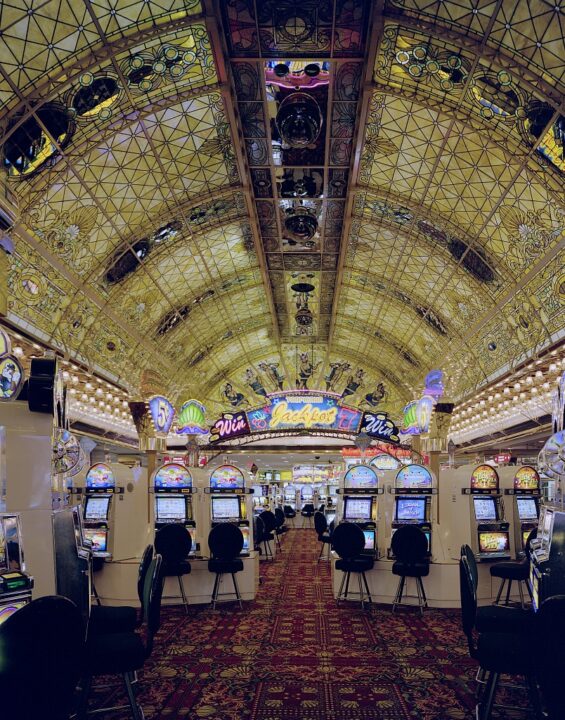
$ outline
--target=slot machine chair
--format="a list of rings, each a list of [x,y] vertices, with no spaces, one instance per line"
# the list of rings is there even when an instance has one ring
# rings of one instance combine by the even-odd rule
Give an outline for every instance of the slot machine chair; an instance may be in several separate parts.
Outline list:
[[[339,605],[341,599],[348,599],[351,573],[357,574],[357,576],[361,606],[364,610],[365,592],[369,603],[372,601],[365,574],[374,567],[374,558],[361,555],[365,546],[365,535],[358,525],[345,522],[336,527],[332,536],[332,547],[340,559],[336,561],[335,568],[342,571],[343,575],[336,601]]]
[[[277,520],[275,514],[269,510],[265,510],[260,513],[260,516],[264,523],[267,535],[273,536],[268,539],[270,540],[274,539],[276,543],[277,548],[280,552],[281,546],[279,536],[276,531],[277,527]]]
[[[133,720],[143,720],[144,715],[136,700],[135,688],[137,671],[141,669],[152,653],[154,638],[160,627],[160,612],[164,578],[161,571],[162,567],[162,556],[157,553],[152,560],[147,573],[144,586],[144,622],[146,629],[144,643],[141,635],[134,631],[119,633],[110,633],[87,638],[84,662],[84,677],[82,683],[82,692],[77,716],[79,720],[85,720],[88,713],[88,698],[93,676],[118,674],[123,676]],[[100,709],[95,712],[106,712],[121,709],[115,707]]]
[[[192,537],[184,525],[180,523],[171,523],[161,527],[156,533],[154,542],[155,552],[161,555],[163,559],[162,570],[163,577],[177,577],[180,591],[180,595],[166,597],[166,599],[181,598],[186,612],[188,614],[188,600],[184,589],[182,577],[191,573],[191,567],[188,557],[192,547]]]
[[[80,678],[85,648],[85,629],[80,611],[72,601],[62,596],[46,596],[37,599],[26,605],[7,618],[0,628],[0,684],[1,704],[3,717],[11,717],[20,720],[36,720],[45,716],[48,707],[50,720],[68,720],[72,710],[76,686]]]
[[[283,510],[286,518],[292,521],[293,527],[294,525],[296,515],[296,511],[289,505],[288,504],[283,506]]]
[[[534,619],[533,609],[525,609],[509,606],[492,604],[476,608],[475,628],[478,632],[517,633],[526,633],[532,630]],[[474,592],[477,593],[478,581],[478,572],[476,560],[474,553],[470,546],[464,544],[461,548],[461,557],[466,558]]]
[[[327,520],[322,511],[317,511],[314,515],[314,524],[318,539],[321,544],[320,552],[317,561],[323,558],[324,550],[327,547],[327,560],[330,561],[330,553],[332,540],[331,533],[329,533]]]
[[[214,610],[219,596],[235,596],[242,610],[242,600],[235,574],[244,570],[243,562],[239,556],[242,550],[244,542],[243,534],[238,526],[232,523],[222,523],[212,528],[208,537],[208,544],[213,557],[208,562],[208,571],[216,574],[211,601]],[[219,593],[222,576],[227,573],[231,574],[234,589],[234,593]]]
[[[276,522],[275,535],[276,533],[277,538],[287,532],[289,528],[285,524],[286,519],[283,509],[277,506],[274,511]],[[282,553],[282,546],[279,540],[278,544]]]
[[[301,510],[302,522],[302,527],[304,527],[304,520],[307,519],[310,529],[312,526],[312,519],[314,515],[315,511],[313,503],[306,503]]]
[[[138,570],[137,590],[141,611],[131,606],[118,606],[96,605],[91,608],[88,630],[89,635],[96,635],[108,633],[133,631],[136,627],[140,627],[143,621],[144,607],[144,585],[146,576],[153,557],[153,545],[148,545],[143,553]]]
[[[509,605],[510,594],[513,581],[517,580],[521,604],[521,608],[525,607],[522,583],[526,583],[525,584],[531,600],[531,590],[528,582],[530,570],[530,553],[531,541],[537,537],[537,530],[535,527],[530,533],[527,540],[525,548],[525,558],[521,560],[502,562],[497,563],[491,566],[490,571],[491,577],[496,577],[501,579],[500,586],[496,597],[495,604],[499,604],[506,581],[508,582],[505,600],[505,605]]]
[[[260,546],[262,543],[262,553],[266,559],[274,560],[271,544],[275,536],[269,529],[271,525],[269,518],[264,518],[264,511],[256,517],[257,535],[258,535],[256,543]]]
[[[536,636],[540,652],[537,659],[538,682],[549,720],[561,720],[563,713],[562,665],[555,659],[561,657],[565,646],[565,595],[555,595],[542,602],[536,616]]]
[[[531,705],[536,713],[535,717],[541,717],[535,675],[538,662],[537,654],[532,652],[532,640],[529,634],[517,633],[485,632],[479,633],[476,641],[474,630],[477,611],[477,598],[473,583],[472,575],[467,558],[463,556],[459,562],[459,572],[463,631],[466,636],[470,656],[478,662],[480,674],[488,674],[485,687],[476,708],[476,720],[490,720],[500,674],[517,675],[526,677]]]
[[[392,604],[392,612],[394,612],[397,605],[402,604],[403,594],[405,598],[412,596],[404,595],[407,577],[415,578],[416,582],[418,605],[421,615],[428,606],[422,578],[428,575],[430,564],[427,539],[423,531],[415,525],[403,525],[396,530],[391,541],[391,547],[395,560],[392,566],[392,573],[400,577],[396,594]]]

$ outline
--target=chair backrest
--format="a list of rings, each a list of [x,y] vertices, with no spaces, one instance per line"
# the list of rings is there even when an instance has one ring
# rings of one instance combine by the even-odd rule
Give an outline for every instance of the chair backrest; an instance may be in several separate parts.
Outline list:
[[[71,711],[75,689],[82,671],[85,642],[85,630],[80,611],[73,602],[63,596],[45,596],[33,601],[8,617],[0,627],[0,692],[2,717],[32,720],[46,716],[47,709],[50,720],[67,720]]]
[[[313,503],[307,503],[303,505],[301,512],[308,512],[313,513],[314,511],[314,507]]]
[[[478,585],[478,570],[475,555],[472,549],[469,545],[465,544],[461,546],[461,557],[466,557],[473,583],[473,586],[476,592]]]
[[[391,548],[394,555],[397,560],[408,563],[421,562],[429,560],[427,539],[423,531],[417,525],[403,525],[395,531],[391,541]]]
[[[170,563],[179,562],[187,558],[192,548],[192,539],[190,534],[186,527],[180,523],[170,523],[157,530],[154,544],[155,548],[155,552],[161,555],[165,563]]]
[[[261,512],[259,516],[262,520],[265,526],[265,531],[267,534],[272,532],[276,528],[277,524],[276,523],[276,519],[274,513],[268,510],[264,510],[266,511]]]
[[[560,660],[563,656],[563,649],[565,645],[565,595],[557,595],[544,600],[536,614],[534,627],[535,631],[538,680],[544,702],[549,713],[550,720],[563,720],[563,690],[561,684],[563,680],[562,664]]]
[[[266,532],[265,528],[265,524],[263,520],[260,516],[256,516],[254,520],[254,541],[256,546],[263,541],[263,537],[265,536]]]
[[[467,638],[468,645],[471,656],[475,657],[475,647],[473,635],[473,630],[475,625],[477,606],[477,599],[475,590],[473,586],[472,574],[466,557],[462,556],[459,562],[459,573],[462,621],[463,630]]]
[[[296,515],[296,511],[289,505],[287,504],[283,506],[283,512],[284,510],[285,517],[293,517]]]
[[[208,538],[208,544],[213,557],[222,560],[232,560],[240,554],[243,548],[244,540],[243,535],[239,527],[233,523],[222,523],[213,527],[210,532]]]
[[[162,556],[156,553],[150,564],[146,576],[144,586],[144,598],[143,602],[144,614],[144,619],[147,628],[146,639],[146,657],[149,657],[152,651],[154,635],[158,632],[160,625],[161,602],[164,583],[164,578],[161,571],[162,565]]]
[[[328,525],[327,520],[324,514],[320,511],[316,511],[314,515],[314,523],[315,529],[319,536],[320,535],[327,531]]]
[[[277,507],[274,511],[275,516],[276,520],[276,528],[280,528],[284,525],[286,518],[285,519],[285,514],[282,508],[281,507]]]
[[[323,503],[318,507],[318,511],[324,513],[325,509],[325,504]]]
[[[335,551],[342,559],[351,560],[357,558],[363,550],[365,545],[365,536],[360,527],[352,523],[341,523],[335,529],[332,536],[332,546]]]
[[[140,603],[143,609],[144,591],[145,579],[153,556],[154,550],[152,545],[148,545],[145,549],[140,562],[138,573],[137,590]]]

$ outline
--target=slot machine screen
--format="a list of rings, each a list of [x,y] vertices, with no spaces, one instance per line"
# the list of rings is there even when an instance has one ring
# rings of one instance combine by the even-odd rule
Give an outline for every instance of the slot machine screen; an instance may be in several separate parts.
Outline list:
[[[478,532],[479,548],[479,552],[484,554],[505,552],[509,551],[509,535],[507,532],[493,531]]]
[[[240,529],[242,533],[244,542],[243,545],[242,552],[249,552],[249,546],[250,534],[249,527],[240,527]]]
[[[236,519],[240,517],[240,506],[238,497],[212,497],[211,503],[212,507],[212,521],[223,521],[232,519]]]
[[[493,521],[497,519],[496,505],[493,497],[480,497],[476,496],[473,497],[475,517],[477,521]]]
[[[412,522],[416,523],[425,521],[426,513],[426,498],[417,498],[401,497],[397,499],[396,506],[396,521]]]
[[[186,520],[186,505],[184,497],[156,496],[156,518],[157,522],[170,522]]]
[[[85,528],[84,532],[86,540],[91,542],[93,552],[107,552],[107,537],[108,539],[107,531],[103,529],[93,528]]]
[[[531,497],[517,497],[516,499],[519,518],[522,520],[533,520],[537,519],[537,509],[535,499]]]
[[[376,540],[376,531],[373,529],[363,530],[365,538],[364,552],[368,552],[373,553],[375,552]]]
[[[108,515],[110,499],[109,497],[91,497],[93,496],[87,498],[85,506],[85,510],[84,519],[88,521],[104,521],[108,519]]]
[[[9,602],[1,606],[0,607],[0,625],[18,610],[25,606],[28,601],[26,600],[21,600],[14,602]]]
[[[307,488],[303,488],[301,492],[301,496],[303,500],[311,500],[313,497],[313,493],[312,489],[309,487]]]
[[[371,514],[372,498],[368,497],[361,497],[345,496],[344,520],[371,520]]]

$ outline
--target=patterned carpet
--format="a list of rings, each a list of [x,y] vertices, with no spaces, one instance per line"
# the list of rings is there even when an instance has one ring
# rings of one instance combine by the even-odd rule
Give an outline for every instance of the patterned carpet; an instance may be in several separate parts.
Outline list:
[[[178,608],[165,608],[153,655],[140,675],[140,699],[147,720],[179,718],[222,720],[426,720],[455,720],[473,717],[475,664],[468,657],[458,611],[428,610],[422,619],[415,610],[403,609],[392,615],[388,606],[377,606],[372,612],[362,611],[356,603],[337,608],[332,596],[328,562],[315,563],[320,546],[312,529],[287,532],[283,553],[272,563],[261,563],[262,582],[257,599],[240,611],[236,605],[223,604],[215,612],[207,607],[194,607],[188,616]],[[91,706],[121,700],[121,691],[97,690]],[[124,720],[130,716],[126,712],[106,716]]]

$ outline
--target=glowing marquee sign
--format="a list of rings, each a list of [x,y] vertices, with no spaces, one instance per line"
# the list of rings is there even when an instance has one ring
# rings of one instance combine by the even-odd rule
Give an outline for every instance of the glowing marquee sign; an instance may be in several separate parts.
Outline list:
[[[166,398],[162,396],[154,396],[148,400],[148,404],[150,415],[155,432],[159,435],[167,436],[170,430],[175,414],[175,409],[171,402]]]
[[[405,406],[403,413],[403,426],[401,432],[404,434],[413,434],[415,435],[428,432],[432,413],[434,405],[434,400],[431,396],[425,395],[417,401],[412,402]]]
[[[304,429],[321,430],[330,430],[354,433],[358,431],[362,415],[359,410],[346,406],[337,404],[341,396],[333,393],[296,391],[284,393],[274,393],[269,396],[270,404],[258,409],[247,411],[251,432],[279,431]]]

